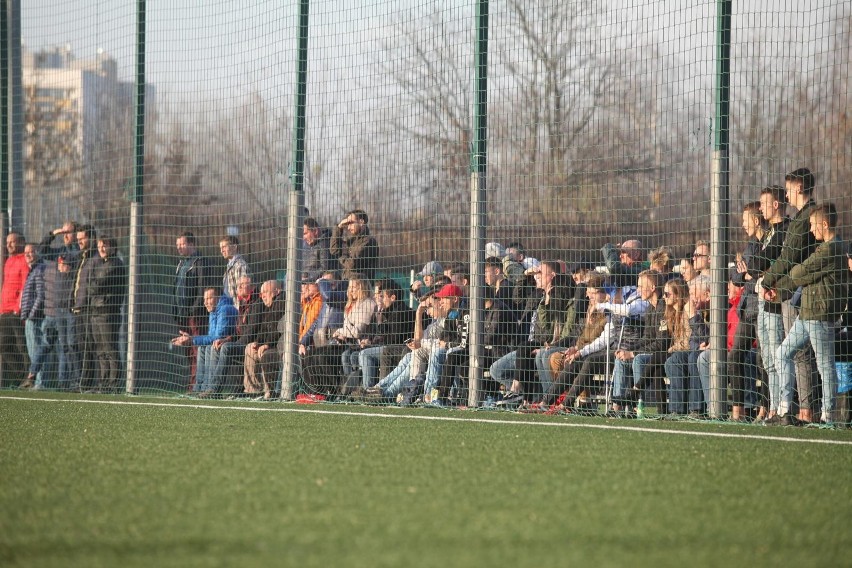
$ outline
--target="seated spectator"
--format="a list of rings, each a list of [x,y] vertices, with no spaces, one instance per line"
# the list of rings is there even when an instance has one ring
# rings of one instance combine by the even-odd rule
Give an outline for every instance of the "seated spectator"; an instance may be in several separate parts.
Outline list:
[[[371,287],[369,281],[361,278],[353,278],[349,282],[342,326],[334,332],[329,343],[321,347],[316,347],[303,359],[303,380],[307,389],[312,393],[335,397],[342,382],[341,356],[348,347],[357,346],[358,340],[364,337],[368,326],[376,309],[376,304],[371,295]]]
[[[343,312],[347,299],[347,290],[342,281],[338,280],[335,271],[327,271],[320,279],[316,281],[322,301],[322,306],[313,336],[313,347],[321,347],[327,345],[333,335],[343,325]]]
[[[669,380],[669,397],[668,414],[675,415],[685,415],[687,411],[687,394],[690,382],[689,377],[689,356],[690,350],[689,343],[691,330],[689,322],[690,316],[689,304],[690,300],[689,288],[684,280],[677,278],[665,283],[663,296],[665,302],[664,329],[660,330],[669,336],[669,346],[663,358],[663,362],[666,376]],[[653,358],[651,363],[658,362]]]
[[[273,392],[280,376],[284,345],[279,345],[283,336],[279,329],[279,322],[284,316],[285,303],[280,284],[274,280],[268,280],[262,284],[260,294],[263,306],[260,312],[259,321],[252,342],[246,345],[244,359],[244,392],[249,395],[262,393],[262,399],[267,400],[277,397],[277,393]]]
[[[632,286],[636,281],[638,275],[644,268],[642,264],[642,246],[640,240],[630,239],[617,246],[609,243],[605,245],[601,250],[604,262],[609,272],[612,284],[618,287]]]
[[[319,285],[317,281],[309,278],[307,273],[301,284],[301,305],[299,327],[299,344],[298,351],[300,356],[304,357],[313,345],[313,338],[318,326],[318,323],[321,319],[321,313],[324,306],[323,299],[319,292]]]
[[[661,332],[662,324],[665,320],[665,311],[666,305],[662,298],[666,275],[651,269],[640,273],[638,281],[638,291],[642,299],[651,305],[645,313],[642,338],[631,350],[617,350],[614,355],[613,382],[612,396],[614,401],[613,410],[617,412],[621,410],[621,404],[632,405],[642,394],[642,390],[646,387],[645,381],[650,373],[646,369],[656,355],[667,352],[668,344],[668,336]]]
[[[439,405],[445,405],[450,397],[458,404],[467,404],[467,377],[461,375],[462,369],[466,369],[466,363],[468,356],[468,336],[469,316],[461,306],[465,292],[463,288],[454,284],[447,284],[434,295],[438,303],[437,315],[440,319],[442,330],[439,336],[439,345],[444,354],[444,360],[436,362],[442,366],[432,374],[436,380],[430,380],[430,374],[427,374],[424,386],[424,401]],[[437,364],[430,359],[429,365]],[[450,396],[451,386],[455,392]]]
[[[665,246],[661,246],[661,247],[651,250],[648,255],[648,260],[650,269],[654,270],[663,275],[665,281],[677,277],[673,272],[673,261],[672,254],[669,248]]]
[[[706,240],[698,240],[695,245],[695,248],[692,256],[693,268],[697,275],[702,275],[710,277],[710,243]]]
[[[698,359],[702,352],[709,347],[709,333],[710,281],[708,276],[700,274],[689,283],[690,302],[687,306],[687,311],[690,317],[689,322],[690,329],[688,361],[689,380],[688,387],[688,409],[690,418],[703,418],[706,414],[706,408],[710,401],[710,391],[709,376],[702,376],[698,368]]]
[[[644,314],[650,307],[649,302],[643,299],[634,286],[619,287],[608,301],[599,302],[594,306],[597,311],[607,314],[609,319],[599,336],[590,343],[579,349],[575,345],[565,351],[565,360],[564,367],[544,399],[544,404],[549,404],[570,384],[560,409],[569,409],[573,407],[582,390],[592,391],[594,376],[607,373],[607,362],[612,354],[620,350],[633,351],[641,340]],[[589,400],[580,405],[586,407],[592,406]]]
[[[415,319],[414,312],[405,305],[401,288],[395,281],[388,279],[381,279],[376,284],[376,292],[375,297],[378,308],[374,315],[374,319],[365,337],[359,341],[360,351],[357,352],[358,362],[357,366],[360,370],[360,384],[363,389],[371,387],[378,381],[379,369],[382,351],[393,346],[405,348],[405,341],[411,337]]]
[[[435,278],[443,273],[443,267],[438,261],[430,261],[424,265],[423,269],[415,276],[419,277],[411,284],[410,291],[416,298],[420,298],[428,292],[431,287],[435,284]]]
[[[208,314],[208,334],[192,336],[183,331],[176,337],[171,340],[172,345],[181,346],[193,345],[198,346],[197,379],[192,392],[194,394],[204,393],[204,398],[212,396],[216,393],[211,387],[210,381],[212,374],[212,346],[214,341],[234,334],[239,311],[234,306],[230,296],[223,294],[216,288],[211,287],[204,290],[204,301]]]
[[[205,398],[215,396],[223,391],[241,395],[244,389],[244,377],[243,364],[246,346],[255,340],[263,305],[258,299],[255,293],[255,289],[250,277],[246,276],[240,279],[237,291],[239,305],[237,319],[233,334],[213,341],[212,348],[210,352],[212,359],[209,363],[211,371],[207,390],[211,391],[200,397]]]

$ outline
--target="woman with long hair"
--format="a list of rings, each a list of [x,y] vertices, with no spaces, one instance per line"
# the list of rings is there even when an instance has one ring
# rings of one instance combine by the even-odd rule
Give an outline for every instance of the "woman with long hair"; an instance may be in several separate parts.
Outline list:
[[[688,363],[690,330],[687,305],[690,303],[689,290],[685,281],[679,278],[667,282],[664,287],[663,298],[666,305],[663,323],[665,327],[663,331],[671,337],[670,347],[665,354],[664,370],[669,380],[669,414],[686,414],[687,400],[687,393],[689,381],[689,367]]]
[[[342,326],[332,334],[329,344],[314,349],[305,358],[303,368],[303,380],[306,388],[314,393],[326,395],[336,395],[343,378],[342,355],[347,349],[358,348],[358,341],[366,331],[376,308],[376,304],[373,298],[369,280],[362,278],[351,278],[349,282]]]

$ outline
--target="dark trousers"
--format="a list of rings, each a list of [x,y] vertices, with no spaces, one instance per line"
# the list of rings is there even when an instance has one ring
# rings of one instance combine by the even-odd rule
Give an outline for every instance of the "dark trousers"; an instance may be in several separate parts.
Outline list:
[[[746,385],[750,383],[746,378],[755,376],[754,368],[747,364],[747,359],[753,348],[756,332],[755,323],[741,318],[738,324],[734,337],[732,349],[728,356],[728,371],[732,394],[732,405],[737,406],[743,406],[745,401]]]
[[[3,374],[0,380],[0,386],[16,386],[25,378],[29,364],[29,357],[27,351],[24,330],[24,323],[17,314],[10,313],[8,314],[0,314],[0,354],[3,364]]]
[[[120,314],[105,312],[93,311],[90,316],[90,325],[92,334],[94,355],[98,363],[99,371],[99,379],[96,385],[104,389],[114,389],[118,387],[118,382],[120,377],[121,365],[118,343],[120,320]]]
[[[74,378],[72,384],[78,387],[82,390],[93,388],[96,384],[96,365],[95,340],[93,332],[92,315],[87,308],[75,314],[75,332],[74,336],[76,342],[75,349],[78,355],[79,360],[80,376]]]
[[[338,389],[342,381],[342,371],[341,356],[348,346],[340,344],[329,344],[312,349],[303,359],[303,379],[304,385],[309,392],[333,395],[338,394]]]

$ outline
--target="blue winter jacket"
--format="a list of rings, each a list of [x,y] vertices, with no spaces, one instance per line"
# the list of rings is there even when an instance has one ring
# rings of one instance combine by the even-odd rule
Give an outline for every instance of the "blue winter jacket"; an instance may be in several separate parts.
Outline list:
[[[238,316],[238,311],[229,296],[223,294],[219,298],[217,306],[214,311],[209,313],[208,335],[193,336],[192,341],[194,345],[210,345],[217,339],[223,338],[235,334],[236,324]]]

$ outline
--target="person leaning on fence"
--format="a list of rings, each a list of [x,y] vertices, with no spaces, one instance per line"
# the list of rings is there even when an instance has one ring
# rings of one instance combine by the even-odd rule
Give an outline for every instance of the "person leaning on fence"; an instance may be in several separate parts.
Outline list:
[[[343,312],[344,316],[341,327],[334,332],[328,344],[320,347],[316,347],[303,359],[303,381],[306,388],[312,393],[327,396],[336,396],[341,383],[342,375],[341,356],[348,347],[356,345],[358,340],[364,336],[377,305],[371,296],[370,282],[362,278],[353,278],[349,282],[346,294],[347,300]]]
[[[285,303],[285,298],[279,283],[273,279],[262,283],[260,294],[263,306],[260,313],[258,327],[253,341],[245,346],[244,365],[244,392],[249,395],[262,393],[263,399],[268,400],[276,397],[275,390],[281,370],[283,352],[281,342],[283,335],[279,330],[279,321],[284,317]]]
[[[95,352],[99,367],[99,379],[90,392],[113,394],[118,392],[121,373],[121,360],[118,346],[121,320],[121,312],[127,293],[127,270],[123,261],[119,258],[116,239],[103,235],[98,238],[97,244],[99,258],[94,261],[89,291],[91,322]]]
[[[346,215],[333,229],[330,244],[330,255],[336,258],[342,271],[342,279],[349,280],[358,277],[365,277],[369,280],[374,279],[378,261],[378,244],[376,240],[371,234],[368,224],[369,220],[366,212],[360,209],[350,210]]]
[[[210,397],[216,392],[212,390],[210,383],[213,365],[212,346],[215,340],[234,334],[237,319],[238,311],[230,297],[222,293],[218,287],[211,287],[204,290],[205,307],[208,312],[208,320],[207,333],[202,335],[190,335],[184,332],[171,340],[172,345],[183,346],[192,344],[198,347],[197,380],[191,393],[195,394],[204,393],[204,397]]]
[[[795,374],[794,355],[810,343],[816,355],[816,364],[822,384],[821,416],[818,422],[829,425],[836,421],[833,411],[837,390],[837,377],[835,363],[834,326],[836,321],[843,312],[847,292],[848,276],[845,254],[846,248],[836,231],[838,216],[834,204],[826,203],[810,210],[809,219],[810,231],[819,244],[812,254],[801,263],[793,266],[786,277],[778,280],[777,285],[781,290],[802,286],[801,309],[790,331],[778,349],[777,358],[783,392],[792,391]],[[775,422],[781,423],[783,418],[779,417]]]
[[[765,273],[762,282],[762,295],[768,304],[780,304],[780,310],[767,307],[765,320],[767,345],[763,349],[770,350],[777,356],[778,349],[796,317],[798,296],[788,276],[792,267],[803,262],[816,249],[816,241],[810,230],[810,212],[817,206],[814,197],[815,178],[807,168],[800,168],[784,176],[787,202],[798,211],[790,220],[780,253]],[[770,380],[770,399],[769,424],[796,425],[801,421],[812,422],[811,372],[813,360],[807,349],[796,352],[796,382],[798,387],[800,412],[798,417],[793,415],[793,386],[783,382],[778,362],[771,366],[764,360]]]
[[[6,246],[7,256],[4,266],[2,288],[0,292],[0,354],[3,360],[3,376],[0,380],[0,385],[12,383],[18,386],[24,383],[29,362],[27,354],[24,327],[21,317],[21,297],[25,282],[29,273],[29,266],[23,254],[25,242],[23,235],[13,231],[6,236]]]
[[[239,240],[236,236],[228,235],[220,240],[219,245],[221,253],[227,264],[223,278],[223,293],[229,297],[235,307],[239,307],[239,300],[237,294],[237,290],[240,279],[251,275],[247,261],[238,253],[239,245]]]
[[[29,373],[18,388],[25,389],[31,388],[38,389],[43,387],[41,372],[33,372],[33,362],[42,343],[42,328],[44,313],[44,271],[47,264],[39,257],[37,245],[27,244],[24,249],[24,256],[27,262],[29,270],[21,295],[21,318],[24,323],[25,336],[27,351],[30,361]]]

